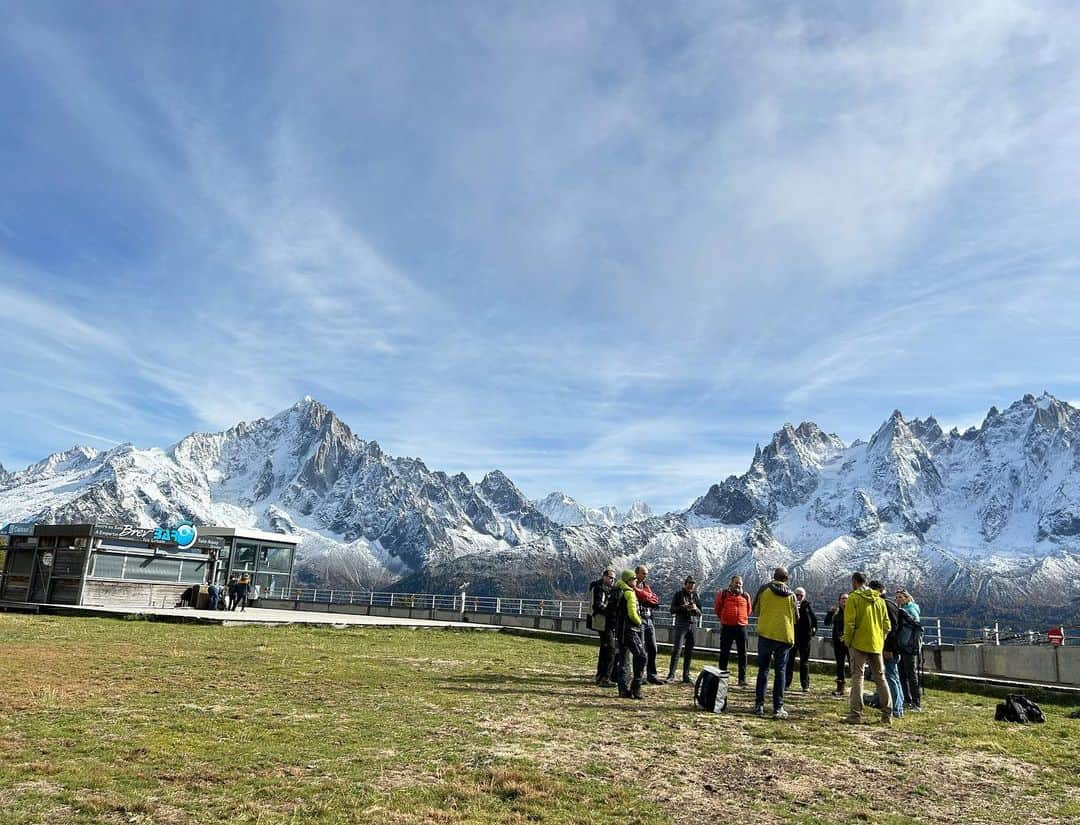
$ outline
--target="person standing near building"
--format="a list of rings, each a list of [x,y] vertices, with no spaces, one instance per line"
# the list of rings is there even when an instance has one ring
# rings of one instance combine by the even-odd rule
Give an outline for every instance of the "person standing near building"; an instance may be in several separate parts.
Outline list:
[[[817,635],[818,625],[816,615],[806,597],[805,588],[799,587],[794,590],[797,606],[797,619],[795,627],[795,642],[787,660],[785,687],[790,688],[793,681],[795,661],[795,655],[798,654],[801,691],[805,692],[809,691],[809,661],[812,639]]]
[[[837,606],[829,610],[826,616],[826,625],[832,625],[832,640],[834,657],[836,664],[836,689],[831,695],[841,697],[845,695],[845,664],[848,658],[848,650],[843,641],[844,625],[844,615],[845,607],[848,597],[848,593],[842,593],[838,598]]]
[[[692,576],[687,576],[682,587],[673,597],[670,608],[672,614],[675,618],[673,646],[667,679],[669,683],[674,681],[680,650],[683,650],[683,683],[689,683],[692,658],[695,642],[695,631],[698,619],[702,614],[699,598],[695,590],[696,582]]]
[[[753,601],[753,612],[758,618],[757,629],[758,639],[757,644],[758,670],[756,686],[754,714],[764,716],[764,706],[770,661],[774,670],[773,693],[773,714],[775,718],[786,718],[788,714],[784,707],[784,693],[786,661],[794,641],[794,630],[797,612],[794,594],[789,590],[787,584],[789,576],[787,569],[781,566],[775,569],[772,581],[759,589]]]
[[[226,590],[228,602],[228,610],[231,611],[235,609],[236,602],[237,576],[231,576],[228,581]]]
[[[885,604],[878,592],[867,587],[867,576],[860,571],[852,575],[852,589],[845,607],[844,632],[843,641],[849,650],[852,676],[849,702],[850,710],[844,721],[854,724],[861,724],[864,706],[863,695],[864,667],[869,665],[881,702],[881,721],[885,724],[891,723],[891,696],[885,678],[882,652],[885,638],[891,628]]]
[[[731,577],[729,586],[718,594],[714,602],[714,611],[721,624],[720,654],[718,663],[721,670],[727,671],[732,643],[736,643],[738,664],[738,685],[747,687],[746,670],[747,629],[752,607],[750,597],[744,592],[742,578],[736,575]]]
[[[647,681],[652,684],[663,684],[658,675],[656,660],[657,650],[657,645],[653,620],[653,611],[659,604],[659,598],[645,581],[648,575],[648,568],[642,564],[635,568],[635,582],[634,587],[643,624],[643,638],[647,659]]]
[[[641,690],[642,679],[647,660],[643,634],[644,626],[643,618],[640,614],[635,588],[635,571],[624,570],[616,584],[616,589],[612,597],[616,605],[615,612],[615,631],[619,646],[616,663],[616,675],[620,698],[644,699]],[[632,658],[632,679],[628,678],[628,656]]]
[[[610,568],[604,570],[600,578],[589,585],[591,599],[590,627],[599,634],[599,647],[595,682],[598,686],[609,687],[613,684],[611,678],[614,665],[616,652],[613,648],[613,631],[607,622],[608,605],[613,593],[614,571]]]
[[[250,588],[249,578],[245,575],[240,578],[236,585],[236,601],[233,608],[235,611],[235,605],[238,604],[242,613],[246,610],[248,593]]]

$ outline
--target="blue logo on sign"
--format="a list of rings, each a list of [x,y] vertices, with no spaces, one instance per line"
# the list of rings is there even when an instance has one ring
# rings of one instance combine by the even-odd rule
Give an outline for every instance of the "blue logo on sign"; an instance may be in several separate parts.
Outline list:
[[[157,528],[154,532],[153,541],[166,543],[175,542],[179,550],[185,550],[194,545],[198,537],[197,528],[189,521],[180,521],[174,529]]]

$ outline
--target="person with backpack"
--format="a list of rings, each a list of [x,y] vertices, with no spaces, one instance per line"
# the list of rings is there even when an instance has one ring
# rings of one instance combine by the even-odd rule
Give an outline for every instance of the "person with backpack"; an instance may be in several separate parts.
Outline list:
[[[838,596],[838,603],[836,607],[830,609],[826,615],[825,624],[832,627],[832,640],[834,656],[836,664],[836,689],[831,695],[841,697],[845,695],[845,665],[849,655],[848,650],[843,641],[844,623],[844,611],[848,596],[845,592]]]
[[[896,591],[896,601],[901,610],[900,619],[900,627],[897,638],[898,643],[900,682],[906,707],[917,712],[921,711],[922,692],[919,677],[919,663],[921,656],[923,629],[921,623],[921,612],[918,605],[907,590],[900,589]]]
[[[644,621],[639,611],[635,585],[636,579],[634,571],[624,570],[616,584],[616,588],[611,600],[616,606],[614,611],[615,621],[614,625],[616,637],[619,645],[616,663],[616,675],[620,698],[644,699],[641,691],[642,679],[647,663],[644,638]],[[627,656],[632,657],[632,680],[628,678]]]
[[[682,683],[691,683],[690,673],[692,656],[695,644],[695,631],[697,620],[702,614],[700,602],[695,590],[696,582],[692,576],[686,576],[682,588],[673,596],[669,611],[675,618],[672,653],[666,682],[674,682],[676,669],[681,649],[683,653],[683,670]]]
[[[900,609],[895,602],[886,598],[885,593],[886,589],[883,583],[875,581],[870,583],[871,588],[879,592],[885,604],[891,628],[886,634],[883,649],[883,660],[886,680],[892,699],[891,713],[894,718],[902,718],[904,714],[904,702],[899,673],[899,650],[897,637],[900,629]]]
[[[797,608],[794,595],[787,585],[789,575],[785,566],[775,568],[772,581],[762,586],[753,600],[752,612],[758,616],[757,635],[758,672],[756,685],[754,714],[764,716],[764,705],[770,662],[774,671],[773,696],[773,716],[778,719],[788,718],[788,714],[783,705],[784,697],[786,662],[794,641]]]
[[[717,594],[714,604],[714,611],[721,624],[720,654],[718,663],[720,670],[727,671],[732,642],[736,644],[738,664],[738,685],[744,687],[748,685],[746,677],[747,657],[747,629],[752,606],[750,598],[743,590],[743,580],[739,575],[733,575],[726,589]]]
[[[610,687],[614,684],[611,679],[615,662],[616,652],[614,648],[613,631],[607,622],[607,608],[613,592],[614,578],[614,571],[609,568],[603,571],[601,577],[589,585],[591,600],[591,611],[589,616],[588,626],[599,634],[599,646],[595,682],[597,686]]]
[[[643,624],[643,640],[647,657],[647,681],[651,684],[659,685],[664,683],[659,679],[656,659],[658,651],[653,620],[653,611],[659,604],[659,598],[646,582],[649,571],[645,565],[638,565],[635,570],[635,579],[634,588],[638,599],[638,603]]]
[[[864,705],[863,692],[864,668],[869,665],[881,702],[880,717],[883,724],[891,724],[892,699],[885,679],[883,653],[885,638],[891,628],[887,609],[878,592],[868,587],[866,573],[854,572],[851,580],[853,589],[849,596],[845,609],[843,642],[850,652],[852,677],[849,702],[850,710],[844,721],[853,724],[861,724]]]
[[[787,661],[785,686],[788,690],[793,682],[796,652],[799,658],[800,687],[803,692],[807,692],[809,688],[809,661],[812,639],[817,635],[818,625],[816,614],[806,597],[805,588],[799,587],[794,590],[797,606],[797,619],[795,627],[795,642]]]

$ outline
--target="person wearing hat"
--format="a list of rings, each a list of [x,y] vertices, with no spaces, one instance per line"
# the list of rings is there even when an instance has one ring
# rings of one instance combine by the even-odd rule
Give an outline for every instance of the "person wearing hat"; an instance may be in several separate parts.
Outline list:
[[[668,684],[673,682],[680,653],[683,650],[683,682],[689,684],[691,663],[695,642],[695,630],[698,618],[702,614],[700,602],[695,590],[696,582],[692,576],[686,576],[682,589],[675,593],[670,606],[670,611],[675,620],[673,636],[673,646],[667,679]]]

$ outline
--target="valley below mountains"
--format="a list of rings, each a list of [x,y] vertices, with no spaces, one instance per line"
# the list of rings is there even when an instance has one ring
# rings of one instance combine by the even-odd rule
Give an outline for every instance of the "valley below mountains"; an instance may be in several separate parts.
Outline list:
[[[695,574],[702,592],[719,590],[737,572],[753,587],[783,563],[823,613],[857,569],[912,591],[926,614],[991,619],[1076,623],[1080,618],[1080,410],[1045,393],[1026,396],[1002,411],[992,407],[979,427],[945,432],[933,418],[909,420],[894,411],[868,440],[847,444],[812,423],[786,424],[753,457],[746,473],[716,482],[684,511],[656,515],[641,501],[627,511],[586,507],[560,491],[532,502],[498,469],[478,481],[428,468],[421,459],[389,457],[376,442],[361,439],[327,407],[308,397],[278,414],[215,433],[193,433],[169,448],[138,449],[128,443],[106,451],[77,446],[13,473],[0,468],[0,521],[105,522],[153,526],[187,518],[198,524],[243,525],[300,535],[298,582],[347,589],[450,592],[466,581],[470,593],[540,598],[579,597],[604,566],[649,565],[656,590],[669,597],[687,573]]]

